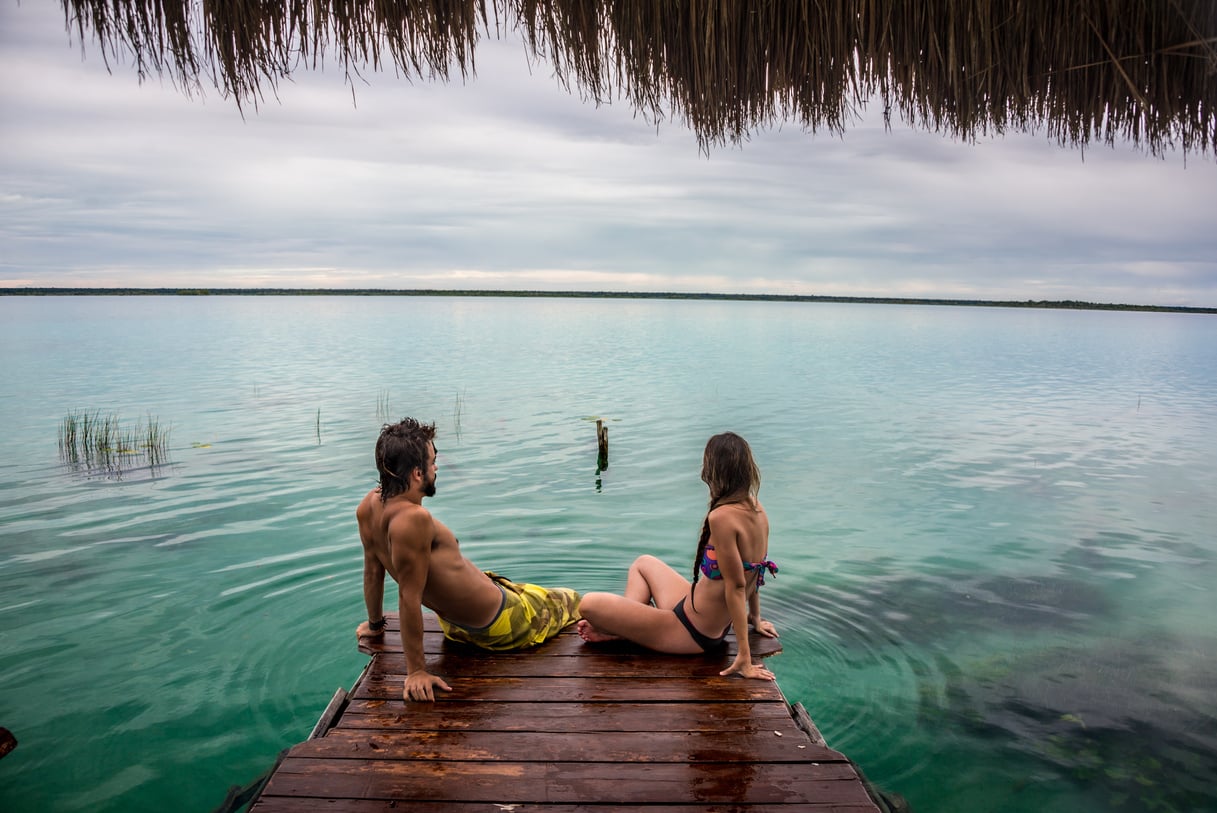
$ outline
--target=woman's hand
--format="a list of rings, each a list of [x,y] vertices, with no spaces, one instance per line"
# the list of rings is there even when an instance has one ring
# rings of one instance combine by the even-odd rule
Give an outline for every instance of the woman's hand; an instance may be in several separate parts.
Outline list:
[[[768,680],[772,681],[776,679],[774,674],[766,667],[762,665],[753,663],[737,654],[736,658],[728,668],[720,673],[723,677],[737,672],[746,678]]]
[[[774,638],[779,637],[775,627],[771,622],[761,619],[757,619],[753,624],[753,628],[761,635],[765,637]]]

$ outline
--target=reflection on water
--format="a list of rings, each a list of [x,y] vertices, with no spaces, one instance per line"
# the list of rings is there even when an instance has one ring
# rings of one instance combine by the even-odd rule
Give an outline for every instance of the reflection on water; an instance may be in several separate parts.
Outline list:
[[[689,572],[707,495],[697,476],[706,437],[728,428],[745,434],[758,455],[779,575],[764,587],[763,612],[779,626],[785,651],[772,662],[787,698],[804,703],[829,742],[920,811],[1179,811],[1217,808],[1216,600],[1212,528],[1217,527],[1217,322],[1171,315],[740,303],[221,297],[0,300],[1,375],[14,385],[0,401],[0,669],[0,720],[21,742],[0,764],[4,810],[108,810],[215,807],[231,785],[248,782],[308,731],[337,686],[350,686],[363,664],[350,635],[364,612],[353,508],[375,479],[370,452],[380,425],[407,413],[439,423],[438,495],[428,503],[478,565],[515,578],[591,590],[621,590],[628,562],[645,551]],[[56,420],[80,404],[161,417],[173,428],[172,466],[152,476],[83,479],[62,467],[56,451]],[[612,468],[599,466],[594,415],[611,415]]]
[[[1200,810],[1214,803],[1209,777],[1217,774],[1217,640],[1207,631],[1161,629],[1125,635],[1121,595],[1083,578],[986,576],[972,572],[945,573],[933,579],[884,575],[884,566],[862,567],[848,583],[795,600],[782,608],[811,639],[794,644],[784,635],[785,650],[798,649],[800,663],[848,683],[846,707],[862,717],[846,724],[832,744],[852,754],[878,738],[905,756],[930,732],[949,733],[953,746],[975,749],[966,763],[981,768],[997,754],[1013,762],[1007,772],[1047,778],[1063,788],[1050,791],[1013,781],[1005,799],[985,801],[984,810],[1085,809]],[[935,809],[962,810],[980,802],[964,790],[958,798],[941,800]],[[938,773],[926,754],[924,760],[900,765],[897,774]],[[1150,553],[1154,548],[1123,538],[1123,549]],[[909,727],[893,732],[886,725],[903,717]],[[864,691],[872,681],[886,691]],[[790,664],[779,662],[782,682]]]

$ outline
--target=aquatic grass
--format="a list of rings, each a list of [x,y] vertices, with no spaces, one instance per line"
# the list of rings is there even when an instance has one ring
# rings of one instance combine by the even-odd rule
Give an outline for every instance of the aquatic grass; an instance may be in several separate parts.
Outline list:
[[[453,411],[454,434],[458,443],[460,442],[462,431],[462,417],[464,409],[464,391],[456,393]]]
[[[377,398],[377,403],[376,414],[379,419],[386,422],[390,420],[391,412],[391,403],[389,390],[385,389],[380,391]]]
[[[159,419],[149,414],[147,424],[143,426],[140,437],[142,441],[142,447],[150,465],[157,466],[168,460],[168,444],[169,428],[162,429]]]
[[[124,425],[117,413],[78,409],[70,411],[60,422],[57,439],[60,459],[75,470],[112,475],[118,475],[140,463],[154,469],[169,461],[169,428],[162,425],[158,418],[148,414],[146,421],[140,420],[134,426]]]
[[[62,420],[58,432],[58,446],[60,458],[66,461],[74,460],[78,457],[80,422],[76,420],[73,414],[69,414]]]

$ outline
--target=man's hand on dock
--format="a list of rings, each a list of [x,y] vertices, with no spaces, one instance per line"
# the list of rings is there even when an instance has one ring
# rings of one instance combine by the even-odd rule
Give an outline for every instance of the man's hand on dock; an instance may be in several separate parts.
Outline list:
[[[363,621],[356,629],[357,640],[361,640],[365,638],[372,639],[380,639],[384,637],[384,628],[378,631],[373,631],[368,621]]]
[[[447,691],[451,691],[450,686],[441,678],[425,671],[420,670],[408,674],[404,682],[403,693],[403,699],[407,701],[411,700],[433,702],[435,698],[433,689],[438,688]]]

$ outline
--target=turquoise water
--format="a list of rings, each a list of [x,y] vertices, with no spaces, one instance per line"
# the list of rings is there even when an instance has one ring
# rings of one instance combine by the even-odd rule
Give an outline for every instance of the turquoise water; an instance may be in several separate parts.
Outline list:
[[[375,480],[371,449],[381,423],[409,414],[439,423],[439,482],[429,508],[457,531],[468,557],[515,578],[593,589],[620,589],[631,558],[651,551],[689,569],[706,496],[697,474],[705,438],[727,428],[748,437],[760,462],[779,576],[765,586],[764,609],[782,633],[785,652],[770,662],[787,697],[805,704],[830,743],[856,760],[872,780],[926,811],[1195,811],[1217,807],[1217,599],[1214,595],[1217,511],[1217,318],[1199,315],[782,303],[448,298],[3,298],[0,306],[0,720],[21,742],[0,764],[0,807],[7,811],[210,810],[307,734],[337,686],[350,687],[364,663],[351,634],[363,613],[354,506]],[[61,463],[56,432],[65,415],[84,408],[168,426],[170,463],[153,467],[134,454],[101,470]],[[610,421],[610,467],[597,475],[594,415]]]

